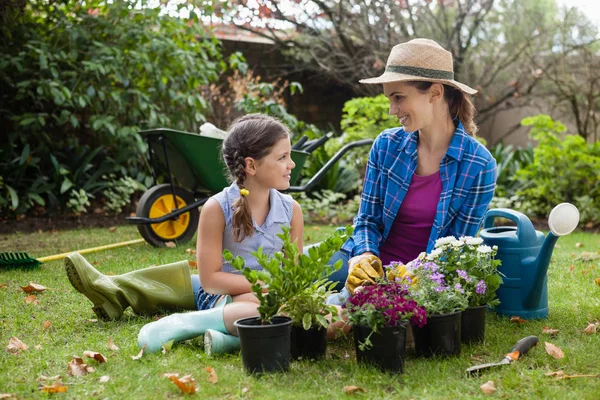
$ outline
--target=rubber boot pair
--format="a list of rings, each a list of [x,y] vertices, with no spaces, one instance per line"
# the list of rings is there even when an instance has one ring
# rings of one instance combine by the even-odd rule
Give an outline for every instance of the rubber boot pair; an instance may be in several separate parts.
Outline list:
[[[140,331],[138,337],[138,348],[145,346],[145,351],[152,353],[161,350],[163,346],[171,342],[176,343],[199,336],[204,334],[205,351],[210,355],[234,351],[240,348],[239,338],[228,334],[224,322],[223,314],[225,305],[231,302],[231,296],[226,296],[212,309],[191,312],[172,314],[145,325]]]
[[[189,265],[187,261],[146,268],[119,275],[111,276],[104,275],[97,270],[82,256],[78,253],[71,253],[65,259],[65,266],[67,277],[75,289],[86,296],[94,305],[93,310],[100,319],[119,319],[127,307],[131,307],[136,314],[143,315],[151,315],[163,311],[187,309],[196,310],[196,304],[191,281]]]

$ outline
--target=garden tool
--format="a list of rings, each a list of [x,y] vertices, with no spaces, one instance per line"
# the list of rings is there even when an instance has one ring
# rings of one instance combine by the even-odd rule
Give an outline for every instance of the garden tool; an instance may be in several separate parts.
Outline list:
[[[365,284],[374,284],[376,279],[383,277],[382,261],[376,255],[360,255],[352,258],[348,261],[348,277],[346,281],[346,288],[352,295],[356,288]]]
[[[38,258],[39,259],[32,258],[25,252],[19,252],[17,253],[0,253],[0,270],[5,269],[12,269],[17,268],[32,269],[37,267],[43,263],[46,262],[62,259],[73,252],[69,252]],[[136,239],[128,241],[107,245],[87,249],[77,250],[77,253],[84,254],[119,247],[145,242],[144,239]]]
[[[497,296],[501,303],[493,309],[501,315],[518,316],[524,319],[543,318],[548,317],[548,305],[547,272],[554,246],[559,237],[570,233],[577,227],[579,220],[579,211],[575,206],[569,203],[560,203],[550,213],[548,223],[550,231],[546,237],[540,232],[535,230],[530,220],[522,213],[509,209],[493,209],[488,211],[484,218],[484,228],[480,234],[486,245],[498,247],[497,257],[501,262],[499,269],[503,276],[503,282],[497,291]],[[517,226],[505,226],[493,227],[493,220],[498,217],[503,217],[515,222]]]
[[[130,306],[136,314],[154,314],[162,310],[188,309],[195,310],[196,306],[190,275],[189,264],[187,260],[165,265],[150,267],[119,275],[109,276],[102,274],[91,265],[84,257],[77,253],[71,253],[65,259],[65,267],[68,279],[76,290],[88,297],[94,304],[93,310],[100,319],[116,319],[121,317],[124,309]]]
[[[162,349],[163,345],[172,341],[175,343],[190,339],[204,334],[208,328],[226,334],[228,333],[225,326],[223,314],[225,305],[231,302],[231,296],[225,296],[225,301],[221,301],[212,309],[172,314],[150,323],[143,326],[138,335],[138,347],[141,349],[144,345],[146,351],[151,353],[156,352]]]
[[[528,336],[518,341],[512,349],[504,357],[501,361],[494,363],[490,363],[473,366],[466,369],[467,374],[472,375],[470,376],[476,375],[487,369],[499,366],[511,364],[513,361],[517,361],[521,356],[525,354],[533,347],[537,345],[539,341],[536,336]]]
[[[205,353],[209,356],[220,354],[225,354],[234,352],[240,349],[240,341],[239,337],[223,333],[219,331],[211,329],[207,329],[204,335],[204,347]]]

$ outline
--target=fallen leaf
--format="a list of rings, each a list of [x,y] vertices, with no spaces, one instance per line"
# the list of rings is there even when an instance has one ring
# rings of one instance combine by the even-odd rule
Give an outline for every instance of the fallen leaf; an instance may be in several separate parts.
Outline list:
[[[206,367],[205,370],[209,373],[208,380],[211,383],[216,384],[218,381],[218,377],[215,371],[212,367]]]
[[[574,265],[570,265],[569,270],[569,272],[573,272],[573,270],[577,267]]]
[[[14,336],[9,339],[9,343],[6,349],[8,352],[13,353],[17,353],[21,351],[26,351],[28,350],[28,346],[24,344],[21,340]]]
[[[50,386],[44,385],[40,388],[42,392],[51,393],[60,393],[67,392],[68,388],[69,387],[64,385],[60,382],[56,382]]]
[[[577,242],[575,245],[576,248],[580,248],[584,246],[583,243]]]
[[[117,228],[118,227],[112,226],[114,227],[110,227],[108,230],[111,232],[116,232]]]
[[[21,286],[21,289],[25,292],[29,294],[31,293],[35,293],[42,292],[46,290],[46,287],[43,286],[32,282],[29,282],[31,283],[27,286]]]
[[[547,334],[552,336],[556,336],[558,334],[559,330],[557,329],[552,329],[548,327],[544,326],[546,327],[543,327],[542,332],[543,334]]]
[[[104,383],[109,381],[110,379],[111,378],[107,375],[105,375],[101,377],[100,376],[99,381],[100,383]]]
[[[565,375],[564,371],[560,370],[559,371],[551,372],[545,374],[545,376],[556,377],[561,378],[565,376]]]
[[[61,375],[56,375],[51,377],[47,377],[44,375],[40,375],[40,378],[39,376],[38,381],[49,381],[47,380],[53,381],[62,379]]]
[[[39,344],[38,344],[33,347],[37,350],[41,350],[42,348],[43,347]]]
[[[513,316],[510,318],[510,322],[523,324],[527,322],[527,321],[518,316]]]
[[[162,354],[166,354],[169,350],[170,351],[174,343],[174,340],[169,340],[171,341],[162,344]]]
[[[547,353],[556,359],[560,359],[564,358],[564,354],[562,350],[557,346],[551,343],[547,342],[545,342],[545,348]]]
[[[2,283],[1,285],[0,283],[0,288],[4,288],[10,286],[6,283]]]
[[[87,319],[87,321],[91,323],[95,323],[98,322],[98,319]]]
[[[71,361],[67,364],[68,374],[72,376],[82,376],[87,375],[88,372],[93,372],[88,370],[88,367],[86,363],[84,363],[83,359],[77,356],[73,356]]]
[[[4,393],[2,394],[0,394],[0,399],[3,399],[16,398],[16,395],[12,394]]]
[[[242,396],[246,394],[249,390],[247,387],[243,387],[241,390],[241,394]]]
[[[196,254],[196,250],[195,249],[188,248],[185,252],[191,255],[195,255]]]
[[[47,320],[43,322],[43,330],[46,330],[50,328],[52,324],[51,323],[49,320]]]
[[[591,252],[583,251],[577,259],[584,261],[591,261],[596,259],[600,259],[600,252]]]
[[[358,386],[352,385],[348,386],[344,386],[343,388],[343,392],[349,395],[351,395],[357,392],[366,393],[365,389],[362,388]]]
[[[140,351],[137,356],[132,356],[130,357],[134,360],[138,360],[143,356],[145,348],[146,348],[146,345],[144,345]]]
[[[600,285],[600,278],[596,278],[595,281],[595,282],[599,287]]]
[[[30,295],[25,297],[24,302],[27,304],[32,304],[36,305],[40,303],[40,302],[36,297],[35,295]]]
[[[189,267],[193,269],[197,269],[197,262],[193,260],[188,260]]]
[[[569,379],[587,377],[597,378],[600,377],[600,374],[581,374],[569,375],[565,374],[562,370],[560,371],[553,372],[549,373],[546,373],[545,376],[556,377],[556,379]]]
[[[113,343],[112,338],[113,337],[109,337],[108,341],[107,346],[109,350],[115,351],[119,350],[119,347],[115,344]]]
[[[496,390],[495,386],[493,381],[490,380],[480,386],[481,391],[485,394],[488,395],[489,395],[493,394]]]
[[[597,331],[597,326],[599,325],[592,323],[591,323],[584,329],[584,333],[589,334],[587,335],[595,334]]]
[[[187,394],[192,394],[196,393],[197,389],[195,385],[196,381],[192,377],[191,375],[187,375],[181,378],[182,379],[178,378],[176,374],[170,374],[169,379],[174,383],[175,383],[182,393]]]
[[[169,248],[175,248],[176,246],[176,244],[174,242],[170,241],[169,242],[165,242],[165,246]]]
[[[83,354],[84,358],[85,357],[91,358],[95,360],[99,363],[105,363],[108,361],[106,357],[100,353],[91,351],[84,351]]]

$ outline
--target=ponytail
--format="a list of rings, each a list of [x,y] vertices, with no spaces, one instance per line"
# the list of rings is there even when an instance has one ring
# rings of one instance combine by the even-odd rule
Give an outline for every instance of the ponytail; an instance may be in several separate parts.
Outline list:
[[[232,228],[234,241],[240,242],[247,236],[251,236],[254,231],[251,212],[249,208],[247,197],[244,195],[240,194],[240,196],[233,205]],[[238,152],[235,157],[236,159],[237,167],[235,171],[236,179],[236,183],[241,191],[245,189],[244,183],[246,175],[245,172],[245,160]]]

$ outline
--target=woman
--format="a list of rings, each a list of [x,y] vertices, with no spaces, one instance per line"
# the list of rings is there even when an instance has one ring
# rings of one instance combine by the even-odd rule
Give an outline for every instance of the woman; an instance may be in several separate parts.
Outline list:
[[[367,282],[374,273],[383,274],[381,266],[394,261],[409,262],[424,251],[431,252],[437,239],[446,236],[476,236],[494,192],[496,179],[496,161],[485,147],[474,138],[477,128],[474,122],[475,109],[469,97],[477,91],[454,80],[452,55],[431,39],[415,39],[393,47],[382,76],[359,81],[366,84],[383,84],[383,91],[390,101],[390,114],[398,117],[402,127],[385,130],[376,139],[369,155],[359,211],[354,220],[355,230],[352,238],[348,240],[334,258],[349,258],[347,270],[337,274],[332,278],[341,282],[346,281],[346,290],[352,293],[355,288]]]

